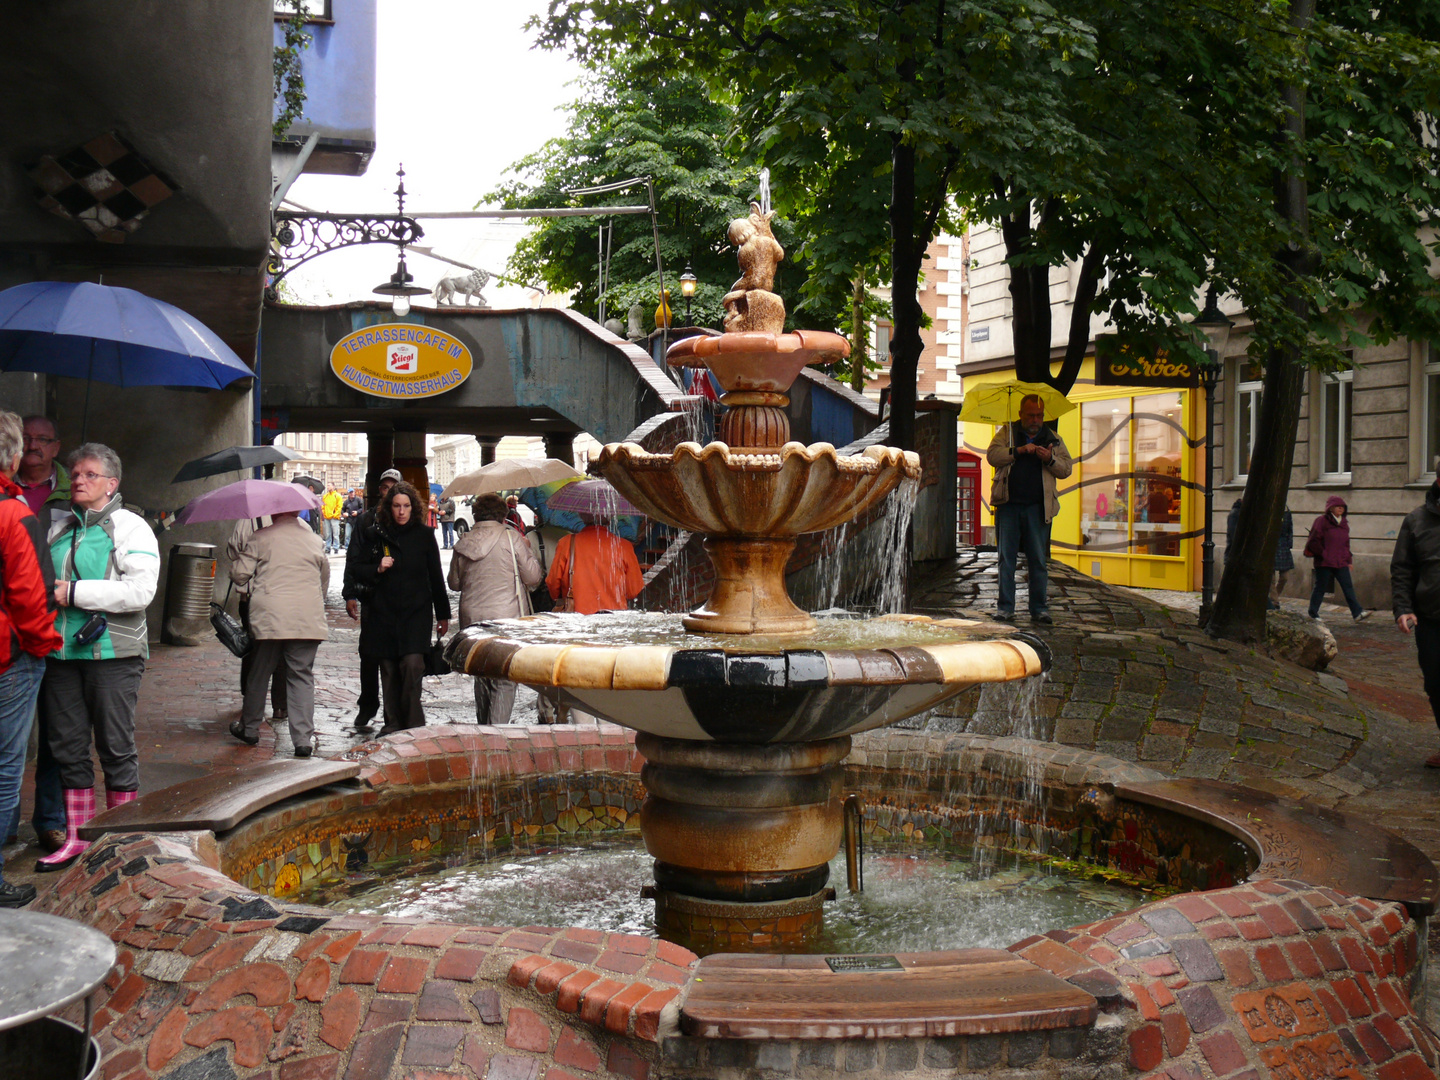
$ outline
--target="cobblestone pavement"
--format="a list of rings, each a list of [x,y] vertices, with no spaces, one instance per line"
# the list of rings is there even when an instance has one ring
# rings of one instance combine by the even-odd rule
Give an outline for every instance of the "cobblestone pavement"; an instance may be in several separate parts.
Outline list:
[[[1342,606],[1322,605],[1321,617],[1335,634],[1340,652],[1330,671],[1321,674],[1269,657],[1254,648],[1211,639],[1194,625],[1197,594],[1135,590],[1106,585],[1058,563],[1049,568],[1053,627],[1032,627],[1051,645],[1056,661],[1036,708],[1037,737],[1093,749],[1174,775],[1218,778],[1362,814],[1395,829],[1440,863],[1439,771],[1423,769],[1422,761],[1440,745],[1415,658],[1413,639],[1398,633],[1387,611],[1357,625]],[[998,580],[994,554],[969,551],[951,563],[925,568],[912,586],[912,608],[921,613],[994,614]],[[1009,712],[999,690],[964,695],[945,710],[957,716],[931,722],[984,731]],[[1021,572],[1017,610],[1026,611],[1026,587]],[[1305,600],[1286,599],[1286,607],[1304,613]]]
[[[1232,643],[1212,641],[1193,625],[1193,594],[1146,593],[1110,586],[1057,564],[1051,567],[1050,602],[1056,625],[1035,628],[1050,645],[1056,660],[1027,720],[1023,691],[1001,688],[965,693],[928,722],[937,728],[1010,734],[1020,714],[1023,734],[1104,753],[1173,775],[1224,779],[1367,815],[1400,831],[1440,863],[1440,832],[1434,810],[1440,789],[1440,771],[1422,769],[1422,759],[1440,744],[1421,687],[1411,640],[1398,633],[1386,615],[1354,625],[1339,607],[1325,610],[1342,650],[1330,673],[1317,674]],[[144,792],[212,771],[228,771],[292,751],[285,724],[262,727],[260,746],[250,749],[225,731],[239,713],[238,661],[215,642],[194,648],[156,646],[143,682],[137,720]],[[338,595],[343,559],[336,556],[329,612],[332,635],[317,655],[317,749],[322,756],[335,756],[362,739],[352,728],[358,691],[357,625],[346,616]],[[993,555],[969,551],[956,560],[923,569],[912,586],[913,610],[989,618],[995,607],[997,576]],[[473,717],[473,684],[463,675],[425,681],[425,709],[433,723],[469,722]],[[20,845],[6,847],[7,877],[46,884],[52,879],[29,874],[38,851],[25,824]],[[534,722],[535,696],[522,688],[515,720]],[[27,776],[23,817],[28,820],[31,790]],[[1022,579],[1019,610],[1026,609]]]

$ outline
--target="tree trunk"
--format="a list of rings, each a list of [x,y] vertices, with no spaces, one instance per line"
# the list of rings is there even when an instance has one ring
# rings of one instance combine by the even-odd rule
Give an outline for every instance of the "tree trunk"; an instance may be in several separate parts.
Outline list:
[[[1104,271],[1105,255],[1092,242],[1082,261],[1071,312],[1071,322],[1066,352],[1062,361],[1060,372],[1048,381],[1060,392],[1068,395],[1078,377],[1085,357],[1089,351],[1091,338],[1090,327],[1090,308],[1097,294],[1099,282]]]
[[[850,385],[852,389],[858,393],[863,393],[865,386],[866,364],[869,336],[867,323],[865,319],[865,275],[862,271],[854,280],[852,300],[852,327]]]
[[[1049,266],[1021,265],[1015,260],[1028,251],[1033,233],[1031,203],[1027,200],[1011,215],[1002,220],[1002,236],[1005,242],[1010,274],[1010,291],[1012,299],[1012,328],[1016,375],[1021,381],[1050,383],[1050,360],[1051,314],[1049,294]]]
[[[1248,477],[1237,522],[1233,549],[1227,549],[1225,570],[1207,628],[1211,635],[1241,642],[1257,642],[1265,639],[1266,605],[1283,510],[1288,493],[1301,401],[1307,373],[1302,344],[1272,348],[1267,355],[1262,397]],[[1291,281],[1300,281],[1314,272],[1308,238],[1308,187],[1300,154],[1304,136],[1305,86],[1291,83],[1282,90],[1288,115],[1280,133],[1281,143],[1290,143],[1290,165],[1275,179],[1276,214],[1290,225],[1299,242],[1278,249],[1275,257]],[[1290,26],[1301,36],[1313,17],[1314,0],[1295,0],[1290,10]],[[1304,320],[1311,314],[1302,289],[1292,286],[1286,298],[1287,308]]]
[[[907,450],[915,450],[915,409],[919,360],[924,347],[921,332],[922,310],[918,298],[917,285],[921,268],[921,246],[916,235],[916,167],[914,150],[897,135],[892,140],[892,192],[890,210],[892,237],[892,304],[893,326],[891,343],[890,396],[890,445]]]

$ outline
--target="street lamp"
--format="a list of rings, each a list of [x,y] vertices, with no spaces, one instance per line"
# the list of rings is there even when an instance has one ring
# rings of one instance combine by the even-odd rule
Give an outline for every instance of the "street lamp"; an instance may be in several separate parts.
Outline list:
[[[1212,607],[1214,571],[1213,507],[1214,445],[1215,440],[1214,413],[1215,388],[1222,371],[1222,360],[1233,323],[1217,307],[1215,290],[1213,286],[1208,289],[1205,307],[1193,323],[1205,335],[1207,340],[1204,361],[1198,365],[1198,375],[1205,394],[1206,425],[1205,516],[1202,550],[1202,597],[1199,619],[1200,626],[1208,625]]]
[[[682,293],[686,301],[686,322],[689,326],[691,319],[691,301],[697,287],[698,281],[688,262],[686,267],[679,279]]]
[[[399,244],[399,256],[396,270],[389,280],[371,290],[377,294],[392,297],[392,312],[398,317],[403,317],[409,313],[411,306],[410,297],[429,294],[430,290],[413,285],[413,278],[408,272],[405,257],[405,243],[402,235]],[[397,171],[397,175],[400,179],[396,192],[398,206],[397,221],[404,220],[404,204],[405,190],[403,184],[403,164]]]

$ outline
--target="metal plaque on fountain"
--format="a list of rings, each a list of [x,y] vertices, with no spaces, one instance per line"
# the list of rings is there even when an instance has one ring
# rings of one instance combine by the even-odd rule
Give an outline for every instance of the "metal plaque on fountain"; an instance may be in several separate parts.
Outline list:
[[[824,958],[833,973],[889,972],[905,970],[895,955],[857,955],[855,956],[828,956]]]

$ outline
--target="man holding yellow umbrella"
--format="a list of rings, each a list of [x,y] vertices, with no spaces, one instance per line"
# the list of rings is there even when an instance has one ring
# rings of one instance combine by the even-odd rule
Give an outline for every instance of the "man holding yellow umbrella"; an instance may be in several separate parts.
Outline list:
[[[1071,457],[1059,435],[1045,423],[1045,416],[1055,417],[1075,406],[1048,384],[1011,382],[967,390],[960,420],[995,423],[998,427],[987,451],[987,460],[995,468],[990,498],[995,515],[999,561],[999,596],[996,618],[1011,623],[1015,614],[1015,574],[1018,551],[1023,547],[1027,561],[1030,621],[1049,625],[1053,621],[1048,611],[1048,558],[1050,523],[1059,510],[1056,481],[1068,477],[1074,467]]]

